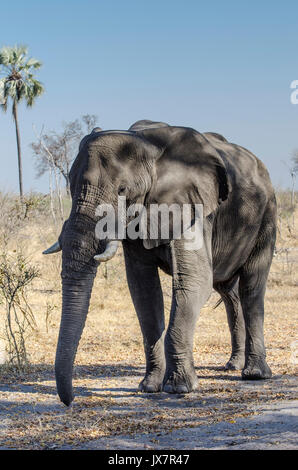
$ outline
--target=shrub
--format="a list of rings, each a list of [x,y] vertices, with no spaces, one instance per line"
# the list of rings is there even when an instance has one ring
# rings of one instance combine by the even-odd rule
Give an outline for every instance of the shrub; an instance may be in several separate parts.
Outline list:
[[[36,328],[36,323],[33,312],[29,304],[27,296],[27,288],[36,277],[39,277],[39,271],[27,261],[21,253],[15,253],[11,255],[4,253],[1,258],[0,267],[0,288],[1,302],[4,307],[5,322],[4,323],[4,330],[7,353],[7,362],[21,370],[28,362],[28,358],[26,348],[26,339],[28,333]]]

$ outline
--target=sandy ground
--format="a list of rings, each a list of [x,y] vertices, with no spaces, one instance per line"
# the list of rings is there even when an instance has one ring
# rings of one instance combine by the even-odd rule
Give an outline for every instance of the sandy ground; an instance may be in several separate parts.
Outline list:
[[[92,450],[96,449],[135,450],[145,449],[206,450],[297,450],[298,444],[298,400],[255,407],[254,417],[236,419],[233,425],[227,421],[191,428],[183,428],[170,433],[154,434],[141,434],[135,437],[127,436],[122,436],[111,438],[103,438],[84,444],[80,449]]]
[[[143,369],[122,364],[97,368],[98,378],[95,369],[79,368],[75,386],[76,398],[71,408],[67,408],[58,401],[53,378],[45,376],[31,383],[0,386],[0,449],[187,449],[294,449],[298,447],[298,411],[297,378],[290,375],[275,376],[270,381],[242,382],[236,372],[223,372],[220,368],[208,367],[197,368],[200,384],[196,392],[182,396],[164,394],[145,394],[137,391],[137,385],[142,377]]]

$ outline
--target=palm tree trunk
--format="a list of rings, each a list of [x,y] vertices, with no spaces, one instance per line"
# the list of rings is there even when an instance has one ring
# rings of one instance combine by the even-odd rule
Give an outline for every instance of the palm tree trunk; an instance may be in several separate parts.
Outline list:
[[[13,105],[13,115],[15,123],[16,131],[17,148],[18,156],[18,163],[19,183],[20,199],[23,200],[23,184],[22,169],[21,150],[21,146],[19,129],[18,120],[17,109],[17,105],[16,100],[14,100]]]

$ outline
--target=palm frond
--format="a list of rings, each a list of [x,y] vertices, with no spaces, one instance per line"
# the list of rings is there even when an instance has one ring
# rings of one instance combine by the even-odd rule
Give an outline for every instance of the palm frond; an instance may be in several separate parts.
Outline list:
[[[25,89],[25,94],[26,102],[27,106],[31,107],[33,104],[36,98],[41,95],[44,91],[44,88],[42,84],[37,80],[32,78],[26,82]]]
[[[40,68],[42,66],[42,62],[34,58],[31,58],[25,63],[24,68],[27,69],[32,69],[30,68],[36,69]]]
[[[6,79],[0,79],[0,105],[3,110],[6,111],[7,103],[7,99],[4,94],[5,80]]]
[[[17,86],[16,81],[8,81],[8,79],[5,83],[4,90],[4,95],[8,97],[11,97],[13,100],[17,98]]]
[[[26,56],[28,52],[28,48],[25,46],[21,45],[19,46],[17,45],[13,47],[11,52],[12,54],[12,63],[17,67],[22,65]]]
[[[9,66],[10,62],[10,52],[9,48],[5,47],[3,47],[0,51],[0,65]]]

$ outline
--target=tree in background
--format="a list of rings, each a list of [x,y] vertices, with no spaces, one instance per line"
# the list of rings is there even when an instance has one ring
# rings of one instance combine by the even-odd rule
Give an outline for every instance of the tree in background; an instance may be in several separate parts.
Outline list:
[[[292,165],[290,168],[290,173],[292,181],[292,186],[291,193],[292,195],[291,198],[293,208],[295,205],[295,182],[298,172],[298,150],[295,150],[292,157]]]
[[[54,192],[57,197],[58,203],[58,212],[62,221],[64,216],[61,186],[60,182],[61,176],[64,181],[67,193],[70,196],[69,179],[69,175],[71,164],[78,152],[79,143],[86,133],[90,133],[95,126],[97,121],[97,116],[93,115],[85,115],[80,119],[74,121],[68,122],[62,124],[62,132],[51,131],[46,134],[42,129],[37,141],[30,144],[34,152],[36,172],[37,178],[47,173],[49,174],[49,184],[51,208],[54,219],[56,218],[54,205]]]
[[[69,191],[69,173],[72,162],[77,154],[80,141],[86,133],[90,133],[95,126],[97,121],[97,116],[93,115],[83,115],[81,120],[77,119],[74,121],[63,123],[61,132],[51,131],[46,135],[42,130],[37,142],[31,143],[31,147],[34,153],[35,158],[35,165],[37,173],[37,177],[40,177],[50,170],[57,170],[64,179],[67,191]]]
[[[293,151],[290,163],[283,161],[289,172],[291,179],[291,186],[290,190],[278,190],[278,222],[279,220],[278,229],[282,239],[282,228],[285,221],[285,225],[290,235],[292,235],[295,230],[295,223],[296,201],[296,196],[295,187],[296,179],[298,172],[298,151],[297,149]]]
[[[41,67],[41,62],[33,58],[28,58],[28,48],[24,46],[15,46],[13,47],[3,47],[0,51],[0,73],[5,75],[0,80],[0,105],[6,113],[9,99],[12,101],[12,112],[16,130],[17,149],[18,155],[19,189],[21,200],[23,197],[23,186],[22,169],[21,148],[19,127],[18,118],[18,105],[23,99],[29,108],[34,104],[36,97],[40,96],[44,90],[42,85],[34,76],[34,71]]]

